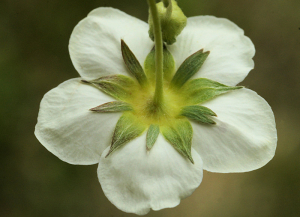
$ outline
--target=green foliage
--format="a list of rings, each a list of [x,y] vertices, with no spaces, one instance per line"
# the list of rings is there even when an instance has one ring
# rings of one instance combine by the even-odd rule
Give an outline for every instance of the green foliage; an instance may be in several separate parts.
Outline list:
[[[167,126],[163,126],[162,129],[162,133],[164,137],[168,140],[177,151],[185,157],[187,157],[193,164],[194,162],[191,153],[192,138],[193,134],[193,130],[191,125],[189,121],[185,119],[177,119],[175,122]]]
[[[147,78],[142,67],[135,56],[124,41],[122,39],[121,42],[121,48],[124,61],[129,71],[138,81],[141,85],[143,85],[147,82]]]
[[[166,46],[164,44],[163,49],[163,76],[165,80],[169,81],[171,80],[175,70],[175,63],[174,59],[172,55],[168,50]],[[155,82],[155,74],[156,70],[155,65],[156,67],[155,60],[155,47],[153,47],[153,48],[147,56],[146,61],[145,59],[144,66],[145,72],[150,82]]]
[[[134,80],[127,76],[119,75],[115,75],[111,76],[101,77],[100,78],[90,81],[82,80],[82,82],[89,84],[99,89],[103,92],[115,98],[116,99],[123,100],[128,98],[131,96],[131,92],[133,91],[132,87],[136,85],[136,82]]]
[[[191,106],[187,106],[183,108],[180,114],[181,115],[186,117],[192,120],[194,120],[201,123],[208,124],[217,124],[208,116],[217,116],[212,110],[206,107],[197,105],[193,105]]]
[[[131,113],[124,113],[120,118],[117,123],[116,126],[112,139],[112,141],[110,149],[106,157],[108,156],[114,151],[123,145],[127,143],[137,137],[141,135],[144,131],[146,127],[138,121],[138,119]]]
[[[199,79],[194,79],[186,83],[180,91],[186,97],[189,104],[199,104],[209,100],[212,99],[217,96],[225,93],[229,91],[235,90],[243,88],[242,86],[238,86],[230,87],[212,80],[204,78],[197,78]]]
[[[158,125],[151,124],[149,128],[147,134],[146,140],[146,144],[147,150],[150,150],[152,148],[156,141],[158,137],[160,130]]]
[[[112,101],[98,106],[90,109],[91,111],[105,113],[116,112],[120,112],[132,110],[132,106],[129,104],[125,102],[119,101]]]
[[[197,73],[207,58],[210,52],[209,51],[205,52],[203,52],[203,49],[201,49],[187,58],[181,65],[178,69],[171,82],[171,85],[179,89],[196,73]]]

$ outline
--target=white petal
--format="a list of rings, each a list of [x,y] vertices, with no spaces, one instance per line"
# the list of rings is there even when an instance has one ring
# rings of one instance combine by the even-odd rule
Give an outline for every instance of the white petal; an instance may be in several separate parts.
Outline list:
[[[98,163],[100,157],[104,149],[109,146],[114,129],[120,114],[118,113],[96,113],[89,111],[89,109],[104,103],[115,100],[104,94],[100,90],[80,82],[80,78],[76,78],[67,81],[46,93],[41,102],[38,118],[38,122],[35,129],[35,134],[39,141],[51,152],[62,160],[72,164],[91,164]]]
[[[245,78],[249,72],[254,67],[254,63],[252,59],[255,53],[255,49],[253,44],[249,38],[245,36],[243,30],[229,20],[222,18],[218,18],[211,16],[198,16],[196,17],[188,18],[187,25],[177,39],[177,42],[173,45],[169,47],[170,52],[173,54],[176,64],[177,69],[185,59],[192,54],[201,49],[211,52],[199,72],[194,75],[193,78],[197,78],[202,77],[214,80],[224,84],[234,86]]]
[[[217,124],[213,126],[204,125],[202,124],[192,123],[194,131],[193,142],[193,146],[200,155],[203,161],[203,168],[207,171],[228,173],[229,172],[244,172],[254,170],[263,166],[274,157],[277,141],[277,136],[275,122],[273,113],[267,102],[253,91],[243,88],[217,97],[202,105],[211,109],[218,115],[214,119]]]
[[[142,66],[147,55],[153,47],[153,43],[148,36],[148,26],[145,22],[126,14],[116,9],[108,8],[99,8],[94,10],[74,28],[73,32],[70,39],[69,48],[70,55],[74,66],[81,76],[86,79],[95,79],[105,75],[118,74],[128,75],[127,70],[122,57],[121,50],[121,39],[123,39],[136,56]]]
[[[196,151],[192,149],[192,154],[195,164],[193,164],[181,155],[160,135],[156,143],[148,153],[146,150],[146,133],[119,149],[106,158],[103,158],[109,150],[109,148],[104,151],[101,157],[98,169],[98,176],[103,190],[108,199],[116,206],[120,209],[126,212],[142,215],[147,214],[151,209],[158,210],[165,208],[177,206],[180,202],[180,200],[190,195],[198,187],[201,182],[203,174],[202,167],[202,161]]]

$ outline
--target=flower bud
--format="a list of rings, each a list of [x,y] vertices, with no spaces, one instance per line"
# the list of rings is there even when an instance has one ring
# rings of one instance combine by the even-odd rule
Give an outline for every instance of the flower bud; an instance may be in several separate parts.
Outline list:
[[[158,14],[161,24],[162,35],[163,41],[167,43],[168,44],[172,44],[176,42],[176,38],[181,32],[186,25],[187,20],[186,16],[185,16],[175,0],[171,0],[171,4],[167,7],[164,6],[163,2],[160,2],[156,4],[157,6]],[[154,41],[153,21],[152,18],[151,13],[150,13],[148,21],[149,25],[149,34],[150,38]]]

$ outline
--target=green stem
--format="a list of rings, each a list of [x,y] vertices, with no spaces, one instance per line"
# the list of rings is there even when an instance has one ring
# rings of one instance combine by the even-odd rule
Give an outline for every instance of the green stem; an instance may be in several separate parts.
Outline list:
[[[170,18],[172,14],[172,1],[170,0],[163,0],[164,7],[167,8],[166,15],[166,19],[170,19]]]
[[[147,0],[148,2],[149,7],[153,22],[153,27],[155,46],[155,56],[156,76],[156,84],[154,98],[154,105],[160,107],[161,107],[163,102],[163,45],[161,27],[160,21],[159,19],[155,0]]]
[[[164,7],[168,7],[170,0],[163,0]]]

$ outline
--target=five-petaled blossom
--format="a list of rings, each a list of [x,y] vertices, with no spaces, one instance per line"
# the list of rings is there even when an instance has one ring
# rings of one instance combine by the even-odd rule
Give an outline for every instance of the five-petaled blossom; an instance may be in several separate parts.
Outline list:
[[[251,171],[260,168],[272,159],[276,150],[277,136],[273,113],[267,102],[253,91],[236,85],[243,80],[254,66],[253,59],[255,49],[251,41],[238,26],[228,20],[211,16],[200,16],[188,18],[186,26],[173,45],[164,45],[165,58],[171,57],[169,69],[167,62],[164,86],[166,105],[166,112],[162,111],[163,117],[147,117],[152,112],[143,110],[153,93],[153,89],[149,82],[153,77],[151,63],[154,43],[148,36],[148,24],[115,9],[109,8],[98,8],[93,11],[75,27],[70,39],[69,50],[72,61],[81,78],[70,79],[48,92],[42,100],[35,132],[36,137],[48,150],[62,160],[72,164],[88,165],[98,163],[98,177],[105,195],[115,206],[124,211],[142,215],[154,210],[177,206],[182,198],[189,196],[201,183],[204,170],[223,173]],[[146,71],[141,77],[131,75],[134,70]],[[179,73],[191,73],[184,70],[194,71],[188,80]],[[197,63],[197,57],[204,59]]]

